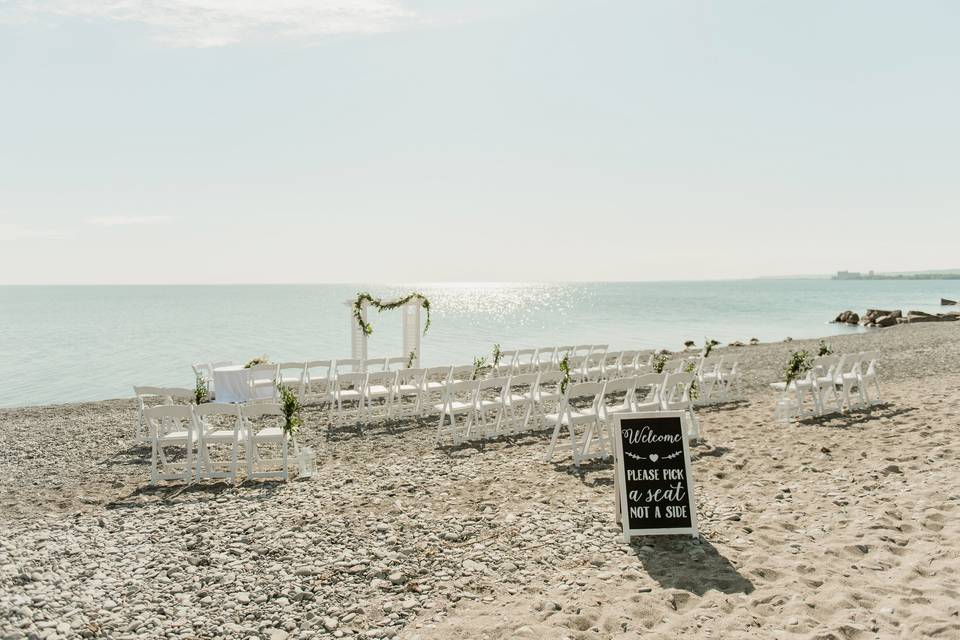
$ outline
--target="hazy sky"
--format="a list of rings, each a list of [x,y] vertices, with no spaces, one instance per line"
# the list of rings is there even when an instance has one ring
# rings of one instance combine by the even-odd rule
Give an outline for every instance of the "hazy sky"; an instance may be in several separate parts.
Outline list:
[[[822,273],[838,270],[960,268],[960,2],[944,2],[479,0],[2,0],[0,4],[0,283],[377,282],[463,280],[636,280]]]

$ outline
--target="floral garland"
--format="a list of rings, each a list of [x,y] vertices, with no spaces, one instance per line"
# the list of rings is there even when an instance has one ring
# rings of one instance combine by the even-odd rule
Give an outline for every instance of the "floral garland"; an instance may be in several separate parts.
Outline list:
[[[360,292],[357,296],[353,304],[353,315],[365,335],[371,335],[373,331],[372,325],[364,321],[362,311],[364,302],[375,308],[380,312],[395,309],[401,307],[414,299],[418,299],[422,308],[426,310],[426,320],[423,331],[425,335],[431,324],[430,308],[431,309],[429,300],[423,295],[417,292],[413,292],[404,297],[393,301],[385,302],[381,299],[375,298],[368,292]]]

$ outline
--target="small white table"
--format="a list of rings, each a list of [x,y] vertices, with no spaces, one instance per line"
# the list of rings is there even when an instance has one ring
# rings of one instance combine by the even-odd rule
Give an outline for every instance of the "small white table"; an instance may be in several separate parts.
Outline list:
[[[242,365],[231,365],[213,369],[215,401],[219,403],[245,403],[251,399],[249,376],[249,370]]]

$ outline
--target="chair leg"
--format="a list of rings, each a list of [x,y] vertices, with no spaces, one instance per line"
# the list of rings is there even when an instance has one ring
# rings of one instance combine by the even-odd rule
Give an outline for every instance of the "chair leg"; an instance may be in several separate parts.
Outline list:
[[[544,458],[544,462],[549,462],[552,458],[554,450],[559,438],[560,433],[562,429],[562,421],[558,414],[557,422],[554,429],[549,446]]]

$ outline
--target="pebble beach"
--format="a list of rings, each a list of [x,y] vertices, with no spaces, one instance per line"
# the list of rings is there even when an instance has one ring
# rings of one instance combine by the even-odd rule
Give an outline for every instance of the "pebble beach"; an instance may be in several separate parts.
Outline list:
[[[816,349],[816,339],[717,349],[740,362],[745,376],[741,400],[698,409],[702,439],[691,448],[700,536],[642,537],[626,545],[614,520],[613,467],[609,460],[574,467],[566,450],[550,464],[542,461],[550,434],[540,432],[455,447],[434,445],[435,418],[370,423],[362,430],[328,427],[327,414],[307,405],[299,442],[317,452],[317,471],[312,478],[280,482],[206,483],[149,487],[149,448],[129,445],[136,413],[132,399],[0,410],[0,638],[265,638],[487,638],[787,638],[791,639],[960,638],[960,428],[960,323],[905,325],[826,339],[837,352],[880,350],[883,403],[865,410],[782,426],[772,419],[777,393],[769,389],[793,349]]]

